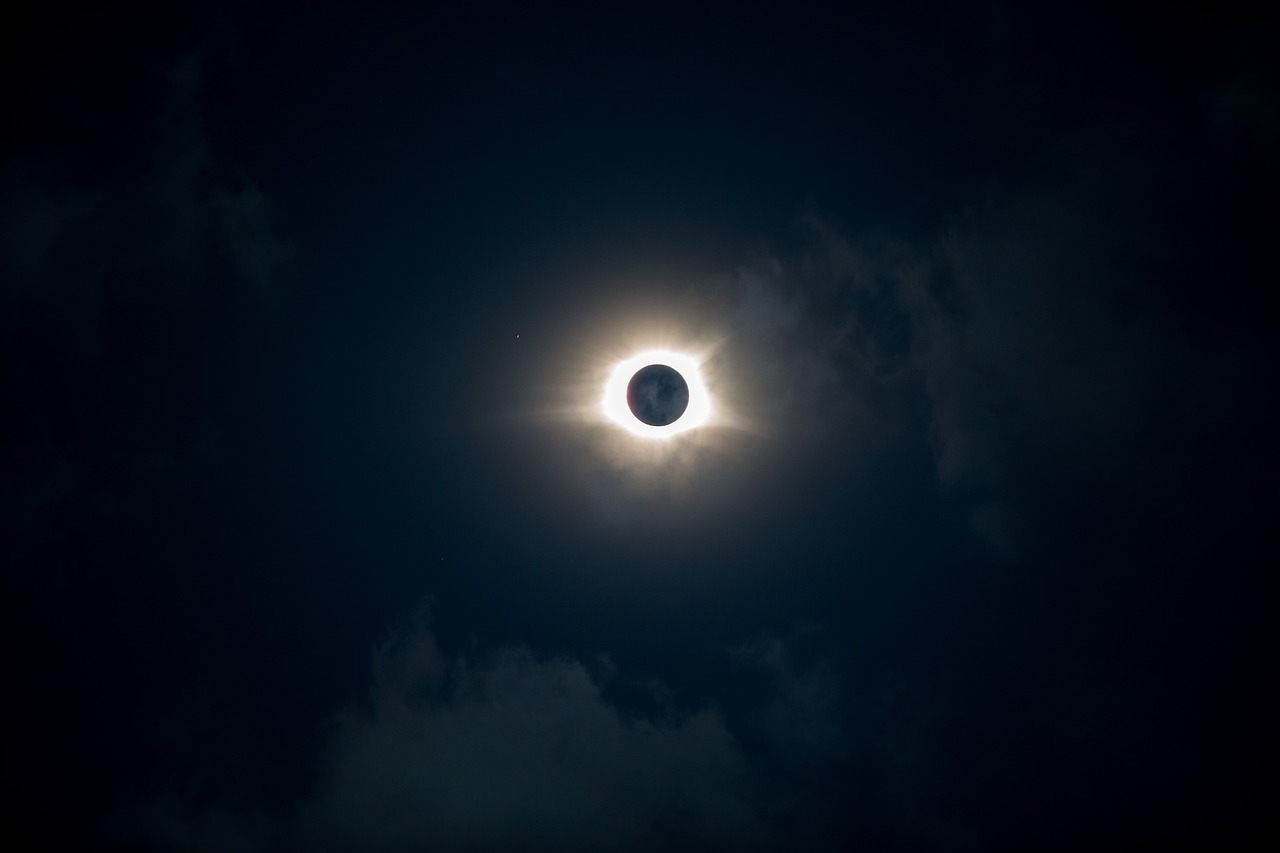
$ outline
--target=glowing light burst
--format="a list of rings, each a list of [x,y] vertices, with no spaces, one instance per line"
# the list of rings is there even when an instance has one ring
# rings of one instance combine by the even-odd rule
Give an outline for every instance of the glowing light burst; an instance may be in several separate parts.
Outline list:
[[[706,424],[711,416],[711,400],[701,375],[699,360],[693,356],[668,350],[649,350],[627,358],[614,366],[605,385],[601,406],[606,418],[639,437],[650,439],[668,439]],[[688,384],[689,398],[684,414],[672,423],[662,426],[652,426],[641,421],[631,412],[626,399],[628,383],[637,370],[652,364],[665,364],[680,373]]]

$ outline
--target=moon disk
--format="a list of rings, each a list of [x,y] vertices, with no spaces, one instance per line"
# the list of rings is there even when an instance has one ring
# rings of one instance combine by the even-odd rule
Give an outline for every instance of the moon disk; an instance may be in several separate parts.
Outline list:
[[[709,397],[701,376],[698,360],[690,355],[663,350],[641,352],[615,365],[606,384],[602,405],[604,416],[639,437],[665,439],[705,424],[709,418],[711,409]]]
[[[642,368],[633,375],[628,385],[626,395],[628,407],[637,419],[648,425],[661,427],[666,426],[679,419],[687,408],[689,396],[688,384],[678,371],[664,364],[652,364]]]

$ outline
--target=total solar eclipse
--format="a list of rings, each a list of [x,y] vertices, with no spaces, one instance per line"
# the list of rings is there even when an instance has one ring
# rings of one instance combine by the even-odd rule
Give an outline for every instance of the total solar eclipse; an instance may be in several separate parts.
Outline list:
[[[660,427],[669,425],[679,419],[687,409],[689,400],[689,384],[678,371],[666,364],[650,364],[635,372],[628,383],[626,397],[628,407],[638,420],[648,425]]]
[[[600,408],[607,420],[637,437],[645,439],[669,439],[706,425],[711,417],[712,406],[709,393],[702,378],[700,360],[696,355],[672,350],[647,350],[615,363],[605,384]]]

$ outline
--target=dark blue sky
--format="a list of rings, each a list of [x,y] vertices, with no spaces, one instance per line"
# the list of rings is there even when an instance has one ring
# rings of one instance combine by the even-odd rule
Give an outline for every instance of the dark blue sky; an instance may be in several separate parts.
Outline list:
[[[180,850],[976,850],[1228,845],[1263,827],[1277,707],[1265,688],[1275,667],[1273,317],[1268,309],[1279,125],[1273,15],[943,3],[821,11],[792,5],[731,10],[400,9],[367,3],[323,12],[234,4],[129,13],[55,6],[5,32],[0,172],[4,686],[8,739],[0,758],[6,826],[65,849]],[[655,347],[698,356],[714,409],[709,424],[664,443],[637,439],[600,414],[603,385],[615,363]]]

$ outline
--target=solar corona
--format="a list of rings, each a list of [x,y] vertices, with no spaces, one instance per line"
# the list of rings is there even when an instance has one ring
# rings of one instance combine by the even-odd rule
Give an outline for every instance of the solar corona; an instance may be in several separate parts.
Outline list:
[[[698,359],[690,355],[668,350],[648,350],[615,364],[606,382],[601,407],[606,418],[638,437],[649,439],[668,439],[703,425],[708,421],[711,409],[709,396],[701,376]]]

